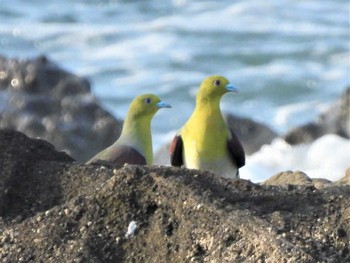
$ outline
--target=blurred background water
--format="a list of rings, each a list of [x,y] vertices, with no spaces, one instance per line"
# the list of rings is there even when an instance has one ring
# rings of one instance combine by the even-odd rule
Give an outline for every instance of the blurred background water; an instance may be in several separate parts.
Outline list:
[[[210,1],[176,0],[171,1],[155,0],[146,1],[68,0],[56,1],[30,0],[0,0],[0,54],[9,57],[26,58],[44,54],[69,71],[88,78],[92,84],[93,92],[100,98],[102,105],[119,118],[124,118],[130,101],[138,94],[149,92],[157,94],[165,101],[173,105],[173,109],[159,111],[152,124],[156,149],[170,138],[178,128],[184,124],[194,108],[194,98],[201,80],[209,75],[219,74],[225,76],[240,89],[240,93],[226,95],[222,101],[222,110],[263,122],[281,134],[291,128],[312,120],[340,95],[350,81],[349,34],[349,2],[345,0],[282,0]]]

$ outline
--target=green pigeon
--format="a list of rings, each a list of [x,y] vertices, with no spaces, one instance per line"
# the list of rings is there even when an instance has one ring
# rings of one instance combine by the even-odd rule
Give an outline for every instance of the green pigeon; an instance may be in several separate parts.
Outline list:
[[[153,165],[153,154],[151,130],[151,121],[156,112],[161,108],[171,108],[169,104],[162,102],[158,96],[151,94],[145,94],[137,97],[132,101],[128,110],[123,126],[121,134],[116,142],[96,155],[87,162],[87,164],[101,161],[105,162],[106,161],[118,166],[126,163],[130,164],[149,165]]]
[[[245,155],[244,150],[238,138],[233,131],[229,129],[222,115],[220,108],[220,101],[222,96],[228,92],[238,92],[237,88],[232,85],[224,76],[210,76],[203,81],[196,97],[196,107],[189,119],[176,135],[169,148],[172,166],[184,166],[188,168],[207,170],[226,178],[239,178],[239,168],[245,165]]]

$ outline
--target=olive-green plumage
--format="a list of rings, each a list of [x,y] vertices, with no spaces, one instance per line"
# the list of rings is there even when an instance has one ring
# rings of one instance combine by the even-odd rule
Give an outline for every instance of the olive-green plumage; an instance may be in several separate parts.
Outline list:
[[[99,153],[86,163],[91,163],[99,161],[107,161],[117,165],[123,165],[124,163],[135,164],[142,164],[153,165],[153,159],[152,140],[151,131],[151,121],[156,112],[161,108],[167,107],[168,108],[172,106],[163,102],[156,95],[150,94],[145,94],[135,98],[130,105],[126,118],[124,122],[121,134],[118,140],[112,145]]]
[[[233,178],[239,177],[238,169],[244,165],[245,161],[244,151],[237,137],[227,126],[222,115],[220,108],[220,100],[223,95],[228,92],[237,92],[236,88],[230,84],[226,78],[221,76],[212,76],[205,79],[202,83],[196,98],[196,106],[194,111],[189,119],[175,137],[170,148],[171,160],[172,165],[177,166],[183,165],[188,168],[208,170],[218,174],[224,177]]]

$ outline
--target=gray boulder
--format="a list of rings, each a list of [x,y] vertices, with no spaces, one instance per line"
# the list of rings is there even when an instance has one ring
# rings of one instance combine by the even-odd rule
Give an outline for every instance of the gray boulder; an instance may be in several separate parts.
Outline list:
[[[329,133],[336,134],[345,138],[350,138],[350,86],[344,92],[338,100],[324,113],[320,115],[316,121],[308,123],[299,127],[294,128],[287,133],[284,138],[288,143],[293,145],[297,144],[306,143],[310,143],[322,136]]]
[[[50,141],[57,149],[65,151],[78,161],[85,161],[101,150],[114,142],[120,134],[122,122],[117,120],[100,106],[97,99],[91,92],[88,80],[67,72],[59,67],[44,56],[26,60],[8,59],[0,56],[0,128],[20,131],[33,138],[40,138]]]
[[[271,144],[272,140],[278,137],[278,134],[270,128],[264,124],[254,121],[250,119],[230,114],[226,114],[225,118],[228,125],[236,134],[240,140],[247,155],[250,155],[259,150],[260,150],[261,146],[267,144]]]

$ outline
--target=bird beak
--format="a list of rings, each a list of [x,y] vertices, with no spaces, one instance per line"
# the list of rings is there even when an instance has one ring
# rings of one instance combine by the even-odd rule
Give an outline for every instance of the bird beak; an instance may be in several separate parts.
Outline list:
[[[238,93],[239,91],[239,89],[233,85],[231,84],[227,84],[226,86],[226,90],[229,92],[233,92]]]
[[[171,105],[161,101],[156,104],[158,108],[171,108]]]

